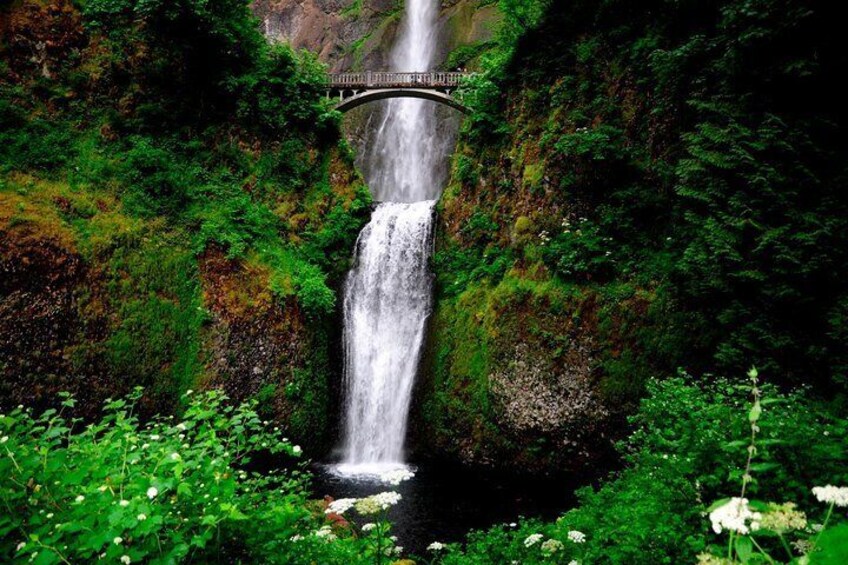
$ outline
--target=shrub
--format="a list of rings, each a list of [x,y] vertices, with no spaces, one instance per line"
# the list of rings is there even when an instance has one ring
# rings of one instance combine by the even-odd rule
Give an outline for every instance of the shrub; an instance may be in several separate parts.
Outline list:
[[[87,561],[170,563],[177,561],[295,563],[357,563],[362,550],[343,528],[329,529],[322,512],[312,513],[307,503],[306,476],[289,463],[289,469],[261,474],[250,469],[272,457],[288,463],[300,455],[300,448],[289,443],[278,428],[271,429],[255,412],[255,404],[228,405],[223,394],[213,391],[202,394],[187,393],[185,411],[179,422],[159,417],[143,425],[134,414],[141,393],[140,388],[127,398],[107,402],[102,421],[88,425],[67,417],[75,402],[65,394],[60,410],[49,409],[38,417],[20,407],[0,417],[0,497],[5,509],[0,515],[0,558],[5,562],[27,559],[38,564]]]
[[[632,435],[618,446],[626,466],[597,489],[588,487],[578,491],[580,504],[553,523],[525,522],[514,529],[499,527],[470,535],[464,549],[454,545],[443,563],[487,563],[511,559],[526,563],[541,563],[555,560],[541,550],[541,543],[524,544],[532,533],[561,542],[564,549],[556,555],[557,563],[575,559],[585,563],[686,563],[715,542],[727,544],[726,537],[713,536],[705,519],[709,503],[735,494],[745,472],[749,441],[741,439],[750,433],[751,415],[745,406],[752,387],[719,379],[703,386],[692,382],[688,374],[676,378],[648,383],[648,394],[630,423],[636,427]],[[800,392],[782,393],[767,385],[759,387],[763,398],[759,403],[757,453],[751,467],[747,494],[760,500],[791,501],[824,519],[828,507],[814,501],[811,486],[831,484],[848,485],[848,455],[843,447],[848,439],[848,424]],[[574,531],[585,532],[585,542],[575,543],[568,535]],[[760,542],[773,549],[778,538]],[[838,540],[841,531],[838,525],[830,535]],[[829,552],[836,551],[829,540],[824,539]],[[799,539],[806,540],[809,534],[801,531]]]

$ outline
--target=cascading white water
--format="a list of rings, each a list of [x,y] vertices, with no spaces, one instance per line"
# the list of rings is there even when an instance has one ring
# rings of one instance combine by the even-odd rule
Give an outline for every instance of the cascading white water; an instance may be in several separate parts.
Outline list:
[[[433,208],[442,186],[439,172],[446,156],[445,136],[438,134],[434,104],[414,99],[394,99],[389,101],[365,162],[364,172],[375,199],[380,202],[358,239],[355,265],[348,275],[344,291],[345,400],[344,459],[338,470],[347,474],[371,474],[402,465],[409,406],[431,306],[431,278],[428,262],[431,251]],[[392,55],[393,71],[426,71],[431,69],[435,53],[438,0],[407,0],[402,30]]]
[[[411,202],[438,198],[442,185],[436,173],[440,168],[446,136],[440,136],[437,127],[434,104],[420,100],[407,98],[396,98],[388,101],[375,137],[371,145],[364,168],[370,188],[377,201]],[[429,71],[433,68],[437,37],[436,26],[439,0],[406,0],[405,15],[399,38],[391,56],[392,71]]]
[[[350,273],[346,287],[344,309],[347,386],[346,443],[345,464],[358,466],[360,472],[385,466],[395,466],[403,461],[403,449],[409,403],[427,319],[431,306],[431,276],[428,269],[428,260],[431,250],[432,200],[413,203],[385,203],[378,206],[358,241],[358,264]]]

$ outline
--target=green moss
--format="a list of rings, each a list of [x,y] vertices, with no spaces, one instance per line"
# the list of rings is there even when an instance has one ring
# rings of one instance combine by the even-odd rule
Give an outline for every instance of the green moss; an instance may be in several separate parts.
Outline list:
[[[523,180],[524,185],[532,192],[541,187],[541,183],[545,173],[545,168],[543,163],[529,163],[524,166],[522,181]]]
[[[360,17],[362,12],[363,0],[352,0],[350,5],[340,12],[341,17],[346,18],[355,19]]]
[[[105,345],[110,370],[128,383],[139,384],[148,388],[162,409],[173,409],[180,394],[195,384],[203,368],[199,354],[200,348],[199,330],[206,317],[202,304],[196,262],[188,241],[183,237],[165,234],[164,236],[147,236],[133,245],[123,245],[117,248],[110,262],[109,301],[117,316],[116,323]]]

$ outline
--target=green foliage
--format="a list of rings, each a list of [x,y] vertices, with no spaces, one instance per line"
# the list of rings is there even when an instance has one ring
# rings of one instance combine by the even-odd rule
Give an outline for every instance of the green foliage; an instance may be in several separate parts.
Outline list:
[[[306,476],[296,468],[262,474],[250,470],[251,463],[272,457],[289,462],[301,452],[257,416],[254,404],[230,406],[219,392],[185,396],[186,409],[178,424],[166,417],[141,424],[135,414],[139,391],[127,398],[107,402],[102,420],[87,426],[67,416],[76,401],[66,396],[59,411],[51,409],[36,417],[20,407],[0,417],[0,433],[4,455],[0,461],[0,498],[7,510],[0,514],[0,556],[7,562],[27,560],[41,564],[107,559],[112,562],[171,563],[175,562],[358,563],[366,548],[341,527],[334,534],[325,523],[323,512],[310,512],[306,498]]]
[[[511,239],[504,225],[493,239],[511,250],[518,269],[542,262],[554,276],[568,283],[603,284],[625,281],[662,290],[667,307],[674,310],[649,340],[663,349],[630,350],[629,355],[646,357],[662,373],[683,365],[695,371],[738,371],[752,360],[794,386],[809,381],[830,391],[845,391],[848,351],[844,337],[848,200],[845,196],[845,114],[842,102],[831,94],[847,56],[838,43],[834,7],[823,3],[789,3],[779,0],[696,2],[500,2],[505,21],[492,49],[481,57],[481,70],[459,90],[472,114],[465,122],[453,174],[458,185],[445,195],[466,219],[476,206],[499,218],[530,217],[537,232],[551,238],[543,245],[526,234]],[[490,242],[466,237],[457,229],[447,237],[469,255],[482,256]],[[560,223],[580,217],[588,220],[579,238]],[[455,265],[459,272],[439,274],[440,279],[454,279],[475,267]]]
[[[187,203],[192,180],[196,180],[200,172],[197,165],[175,159],[173,147],[157,146],[152,139],[144,137],[133,137],[128,142],[128,149],[123,152],[121,178],[129,188],[125,200],[129,208],[144,214],[156,215],[164,213],[180,211]]]
[[[484,41],[477,43],[459,46],[449,53],[445,61],[441,66],[448,71],[465,68],[474,63],[483,54],[494,47],[493,41]]]
[[[159,410],[166,412],[177,407],[176,399],[196,381],[203,368],[199,359],[200,341],[200,327],[205,319],[194,257],[187,245],[176,237],[154,237],[150,243],[140,241],[126,242],[115,250],[109,265],[112,277],[109,283],[109,293],[118,321],[105,344],[107,360],[113,373],[121,375],[125,382],[146,387]]]
[[[573,224],[567,220],[563,223],[563,230],[546,244],[542,252],[542,256],[546,264],[556,273],[565,279],[600,280],[608,280],[614,271],[614,254],[618,254],[613,246],[611,237],[605,236],[606,232],[597,225],[585,218],[581,218]]]
[[[243,0],[227,0],[212,2],[197,0],[181,0],[174,2],[166,0],[87,0],[83,6],[83,14],[90,29],[104,33],[114,54],[115,67],[124,67],[130,60],[135,66],[127,69],[144,86],[146,108],[152,111],[147,124],[184,120],[201,119],[232,108],[231,95],[225,87],[229,82],[250,72],[261,59],[266,48],[255,19],[251,16],[247,2]]]
[[[151,394],[146,412],[179,410],[179,393],[210,376],[209,358],[243,353],[224,350],[229,344],[207,338],[241,314],[240,303],[261,304],[288,319],[308,318],[295,335],[274,336],[309,350],[298,370],[309,365],[312,375],[283,374],[281,382],[299,381],[301,409],[287,409],[299,438],[325,436],[327,417],[308,414],[327,403],[330,372],[326,323],[335,310],[335,287],[343,276],[357,233],[369,214],[370,195],[355,174],[338,137],[340,117],[324,101],[325,68],[314,55],[266,42],[246,0],[202,1],[88,0],[48,14],[67,27],[45,29],[29,21],[31,3],[15,3],[13,20],[30,24],[17,35],[4,36],[0,66],[0,177],[18,187],[18,175],[33,179],[33,186],[20,187],[28,205],[38,202],[57,210],[67,234],[67,250],[81,265],[80,281],[68,290],[78,314],[63,331],[59,343],[36,343],[65,365],[68,377],[48,376],[35,396],[49,404],[52,384],[61,378],[95,381],[91,398],[100,398],[142,383]],[[245,281],[203,271],[221,250],[227,258],[234,273],[249,263],[268,286],[251,286],[252,295],[239,302]],[[39,42],[48,44],[44,70],[30,61],[30,46]],[[208,307],[220,306],[210,318]]]
[[[264,134],[277,137],[286,137],[292,127],[302,131],[308,131],[319,138],[334,141],[338,138],[340,115],[325,108],[323,96],[326,79],[326,71],[315,55],[307,51],[296,53],[287,44],[273,44],[268,49],[267,55],[261,58],[252,72],[228,80],[228,89],[239,99],[235,115],[245,123],[251,124]]]
[[[714,536],[704,518],[708,502],[737,493],[744,470],[749,442],[741,440],[750,426],[748,410],[741,409],[751,388],[720,380],[705,385],[692,384],[688,374],[678,378],[649,382],[647,395],[631,422],[635,429],[632,435],[618,446],[626,466],[599,488],[586,487],[578,492],[580,504],[553,523],[522,522],[516,530],[500,527],[471,534],[464,548],[454,547],[442,563],[488,563],[514,559],[524,563],[567,562],[572,559],[588,563],[687,563],[720,536]],[[760,429],[750,491],[752,497],[781,501],[791,500],[810,510],[810,516],[824,516],[827,508],[814,501],[809,490],[815,485],[847,483],[845,442],[848,438],[848,426],[843,419],[834,417],[828,409],[808,400],[803,392],[781,394],[768,385],[763,390],[762,414],[756,422]],[[564,548],[553,556],[542,551],[541,540],[528,546],[526,538],[535,533],[560,542]],[[585,542],[576,544],[568,534],[577,531],[585,534]],[[760,541],[768,547],[779,548],[779,540],[773,536]],[[840,547],[834,540],[821,558]],[[836,539],[843,526],[830,530]]]

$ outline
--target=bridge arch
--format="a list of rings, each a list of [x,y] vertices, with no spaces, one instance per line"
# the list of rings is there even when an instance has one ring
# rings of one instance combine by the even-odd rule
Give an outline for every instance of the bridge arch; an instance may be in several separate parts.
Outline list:
[[[374,72],[368,71],[360,73],[340,73],[330,74],[327,89],[328,98],[334,96],[338,98],[337,110],[344,112],[370,102],[392,98],[415,98],[428,100],[446,105],[464,113],[470,111],[452,94],[467,74],[456,72]]]
[[[446,105],[459,111],[468,114],[469,110],[448,93],[432,90],[400,88],[386,88],[384,89],[366,90],[355,94],[347,98],[343,98],[336,106],[336,110],[344,112],[370,102],[392,98],[414,98],[423,99]]]

